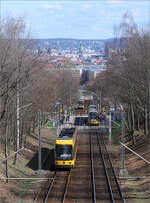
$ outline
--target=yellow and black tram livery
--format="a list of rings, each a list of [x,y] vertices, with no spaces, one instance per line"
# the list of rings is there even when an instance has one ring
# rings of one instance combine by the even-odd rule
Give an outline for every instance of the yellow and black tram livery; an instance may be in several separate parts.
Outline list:
[[[88,123],[90,126],[94,125],[92,126],[96,125],[99,125],[99,115],[97,111],[98,110],[92,109],[90,111],[89,109],[88,119]]]
[[[78,135],[76,128],[64,128],[59,135],[56,140],[55,153],[55,167],[58,168],[72,168],[74,166],[76,157],[77,145],[77,133]]]
[[[78,103],[78,109],[84,109],[84,100],[79,100]]]

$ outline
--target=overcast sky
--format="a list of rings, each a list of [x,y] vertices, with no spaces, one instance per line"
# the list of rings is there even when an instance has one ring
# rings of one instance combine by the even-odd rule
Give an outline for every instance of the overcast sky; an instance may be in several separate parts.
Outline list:
[[[64,38],[87,39],[104,39],[108,38],[113,37],[113,28],[115,24],[120,24],[123,14],[127,11],[132,13],[135,21],[140,28],[146,26],[149,22],[150,4],[149,0],[96,0],[98,1],[90,0],[75,0],[77,1],[67,0],[63,1],[63,0],[56,1],[48,0],[50,1],[42,0],[22,0],[18,1],[10,0],[1,0],[1,17],[3,18],[9,16],[18,17],[24,15],[27,26],[31,28],[31,33],[34,38]]]

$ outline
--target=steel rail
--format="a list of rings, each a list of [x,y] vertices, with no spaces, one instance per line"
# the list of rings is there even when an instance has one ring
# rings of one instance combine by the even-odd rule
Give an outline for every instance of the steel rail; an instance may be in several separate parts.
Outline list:
[[[69,172],[65,186],[65,187],[62,199],[62,203],[66,202],[65,201],[66,196],[68,187],[71,174],[71,170],[70,168]]]
[[[93,155],[92,150],[92,137],[90,133],[89,132],[90,140],[90,152],[91,166],[91,171],[92,185],[92,190],[93,202],[96,203],[96,195],[95,184],[94,169]]]
[[[52,181],[51,181],[45,196],[43,202],[44,203],[46,203],[51,190],[54,183],[55,178],[56,174],[56,171],[55,171]]]
[[[115,203],[115,200],[113,194],[111,185],[108,173],[105,160],[104,158],[104,154],[103,153],[101,144],[100,139],[98,135],[98,131],[97,133],[97,137],[100,151],[102,159],[103,164],[106,177],[109,191],[110,197],[112,202]]]
[[[114,176],[115,180],[119,193],[121,201],[124,203],[124,201],[121,191],[117,178],[116,174],[115,173],[114,169],[110,156],[109,151],[108,151],[105,143],[104,140],[103,136],[102,135],[102,140],[106,151],[107,153],[111,168],[112,171]]]

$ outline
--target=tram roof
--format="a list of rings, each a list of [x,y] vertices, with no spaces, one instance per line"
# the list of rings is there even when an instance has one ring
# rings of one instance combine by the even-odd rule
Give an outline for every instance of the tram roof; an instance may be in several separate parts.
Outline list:
[[[98,111],[94,109],[90,109],[89,112],[89,114],[94,113],[98,114]]]
[[[62,140],[63,139],[64,140],[68,140],[72,139],[72,138],[74,134],[75,128],[64,128],[59,135],[57,139]]]

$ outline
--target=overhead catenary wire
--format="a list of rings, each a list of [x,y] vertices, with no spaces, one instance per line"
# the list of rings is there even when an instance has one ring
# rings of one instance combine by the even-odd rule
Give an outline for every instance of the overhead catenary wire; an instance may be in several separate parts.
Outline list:
[[[7,178],[3,178],[1,173],[0,178],[0,180],[49,180],[47,179],[52,180],[54,179],[52,178],[20,178],[16,177],[12,178],[11,177]]]
[[[20,151],[26,148],[24,147],[23,147],[17,151],[13,153],[5,159],[4,158],[1,162],[0,160],[0,163],[2,163],[7,160],[14,155]]]
[[[133,153],[139,157],[150,165],[150,161],[147,160],[137,153],[131,149],[121,142],[119,143]]]

